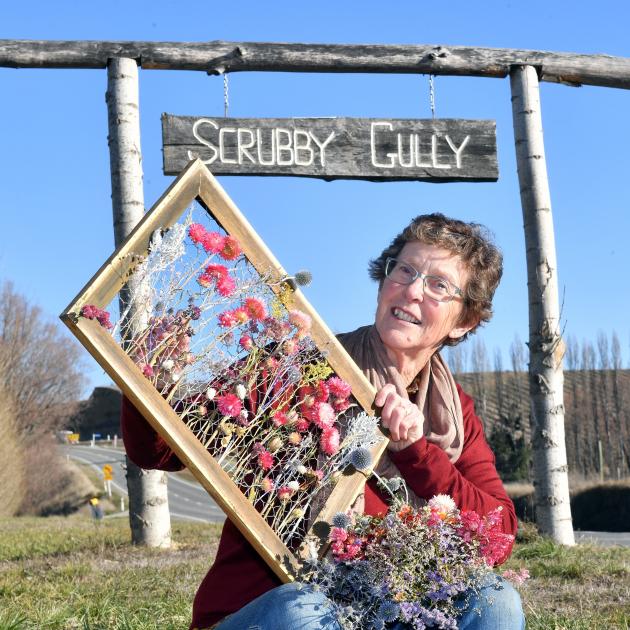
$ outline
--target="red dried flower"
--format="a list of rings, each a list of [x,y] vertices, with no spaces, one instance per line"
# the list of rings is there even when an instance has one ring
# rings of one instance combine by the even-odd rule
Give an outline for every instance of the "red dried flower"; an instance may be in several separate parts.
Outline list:
[[[206,232],[201,243],[204,248],[206,252],[216,254],[221,252],[225,245],[225,238],[220,234],[216,232]]]
[[[245,299],[244,307],[251,319],[259,321],[265,319],[266,315],[266,309],[264,303],[260,299],[251,297]]]
[[[250,335],[244,335],[239,339],[239,344],[243,349],[247,350],[251,350],[254,346],[252,338]]]
[[[207,233],[207,230],[201,224],[197,223],[192,223],[189,227],[188,233],[190,238],[193,243],[198,244],[203,244],[204,239]]]
[[[230,328],[236,325],[237,321],[234,315],[233,311],[224,311],[218,315],[219,325],[224,328]]]
[[[325,454],[332,455],[336,454],[339,449],[340,436],[338,430],[334,427],[329,427],[323,431],[320,440],[320,445],[321,449]]]
[[[334,376],[328,379],[327,384],[329,388],[331,394],[334,398],[341,399],[349,397],[351,393],[351,388],[349,384],[342,379],[337,376]]]
[[[217,280],[216,287],[221,296],[226,297],[231,296],[234,292],[236,288],[236,282],[231,276],[227,275]]]
[[[240,245],[237,240],[237,239],[229,235],[224,238],[223,246],[219,253],[221,257],[227,260],[233,260],[237,258],[242,252]]]
[[[216,397],[216,399],[218,408],[221,414],[228,417],[235,417],[239,415],[242,409],[242,402],[235,394],[229,393],[224,395]]]

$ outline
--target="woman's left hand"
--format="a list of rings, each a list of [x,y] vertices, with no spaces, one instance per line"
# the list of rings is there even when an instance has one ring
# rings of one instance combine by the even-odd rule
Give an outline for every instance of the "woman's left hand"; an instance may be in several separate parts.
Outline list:
[[[397,393],[394,385],[388,384],[378,391],[375,400],[376,407],[381,407],[381,421],[383,426],[389,430],[390,436],[389,450],[400,451],[422,438],[424,419],[419,407],[408,399],[402,397]]]

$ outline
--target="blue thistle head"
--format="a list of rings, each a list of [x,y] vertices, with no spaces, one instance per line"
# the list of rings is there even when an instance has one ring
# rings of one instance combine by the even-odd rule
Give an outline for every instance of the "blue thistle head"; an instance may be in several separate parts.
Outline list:
[[[346,529],[351,526],[352,521],[350,517],[346,514],[342,512],[338,512],[332,517],[331,522],[332,526],[338,528],[342,529]]]
[[[379,608],[378,615],[384,622],[389,623],[394,622],[398,618],[400,610],[398,604],[390,601],[384,601]]]
[[[360,470],[368,469],[372,462],[372,457],[368,449],[364,447],[358,447],[351,452],[349,456],[349,462],[355,469]]]

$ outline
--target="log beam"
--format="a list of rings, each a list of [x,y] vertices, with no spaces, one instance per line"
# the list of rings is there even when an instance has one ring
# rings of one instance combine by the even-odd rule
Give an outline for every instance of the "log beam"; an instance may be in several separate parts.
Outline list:
[[[471,76],[502,78],[508,76],[512,66],[526,65],[535,67],[540,80],[577,86],[581,84],[630,89],[630,58],[609,56],[527,50],[433,45],[362,45],[238,42],[213,41],[207,42],[76,41],[15,40],[0,40],[0,67],[23,68],[105,68],[110,58],[129,58],[145,69],[194,70],[215,74],[225,72],[255,71],[345,73],[387,73]]]

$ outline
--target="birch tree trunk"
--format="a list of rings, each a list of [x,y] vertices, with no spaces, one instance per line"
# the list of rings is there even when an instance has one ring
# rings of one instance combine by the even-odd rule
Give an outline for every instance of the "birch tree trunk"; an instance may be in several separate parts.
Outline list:
[[[530,392],[532,411],[532,431],[536,517],[539,530],[561,544],[574,545],[570,505],[564,424],[563,379],[562,361],[564,346],[560,333],[557,270],[551,206],[544,149],[538,78],[535,68],[531,66],[514,66],[510,72],[516,153],[525,233],[528,279],[529,308]]]
[[[141,155],[139,113],[138,67],[135,59],[115,58],[108,61],[108,87],[106,95],[108,118],[113,220],[116,247],[120,244],[134,228],[144,214],[144,203]],[[171,547],[171,532],[166,473],[158,470],[146,471],[138,467],[126,457],[129,502],[129,517],[133,543],[156,547]],[[140,325],[150,310],[149,294],[140,287],[131,286],[120,293],[120,310],[122,315],[128,307],[126,318]]]

